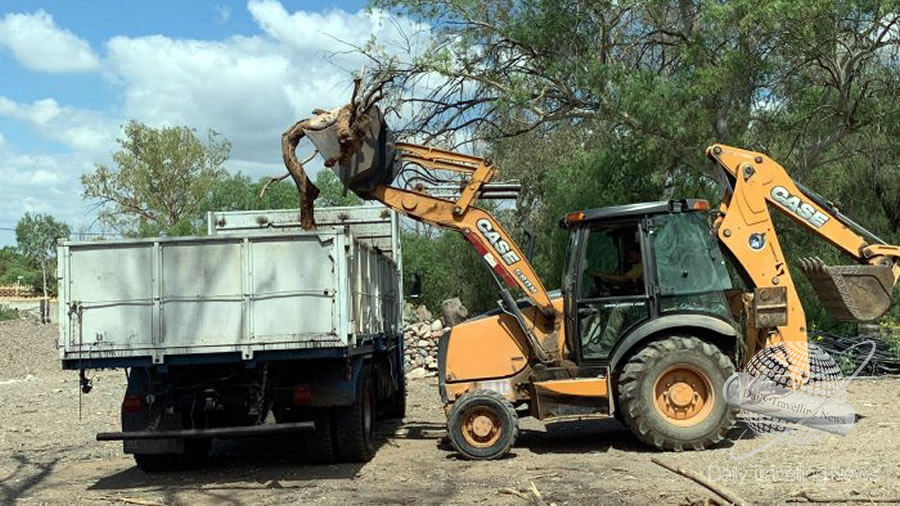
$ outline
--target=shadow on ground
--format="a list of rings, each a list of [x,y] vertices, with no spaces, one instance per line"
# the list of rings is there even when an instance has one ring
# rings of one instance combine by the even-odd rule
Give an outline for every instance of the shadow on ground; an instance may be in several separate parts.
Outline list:
[[[262,488],[308,488],[303,484],[282,485],[281,481],[292,482],[350,479],[357,475],[366,463],[345,463],[326,465],[310,465],[303,459],[301,442],[297,439],[287,438],[265,437],[214,441],[208,462],[201,469],[156,473],[146,473],[135,466],[100,479],[90,486],[88,490],[100,490],[157,489],[161,490],[182,489],[213,491],[217,489],[217,484],[226,484],[221,490],[238,490],[242,488],[234,482],[246,483],[245,489],[258,490]],[[391,436],[401,424],[397,421],[390,420],[378,423],[376,442],[377,449],[389,442]]]
[[[31,460],[22,453],[12,455],[11,459],[15,462],[15,467],[12,472],[4,476],[0,476],[0,505],[4,506],[16,504],[48,477],[58,463],[58,459],[42,462]]]

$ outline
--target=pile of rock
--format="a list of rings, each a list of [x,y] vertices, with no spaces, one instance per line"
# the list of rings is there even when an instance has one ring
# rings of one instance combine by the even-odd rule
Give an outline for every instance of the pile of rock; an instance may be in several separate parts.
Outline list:
[[[436,374],[437,368],[438,342],[445,329],[440,318],[430,321],[426,320],[407,324],[404,330],[405,354],[405,369],[409,378],[420,378]]]
[[[408,302],[404,311],[404,330],[403,335],[405,346],[404,364],[407,377],[415,379],[436,375],[438,367],[438,342],[443,333],[449,330],[449,326],[458,323],[467,317],[468,311],[456,297],[443,302],[442,307],[444,318],[435,318],[425,305],[416,306]]]

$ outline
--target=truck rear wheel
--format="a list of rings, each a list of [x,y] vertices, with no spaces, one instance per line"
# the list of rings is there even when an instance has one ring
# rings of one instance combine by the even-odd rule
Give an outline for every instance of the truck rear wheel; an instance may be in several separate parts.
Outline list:
[[[196,469],[202,467],[207,461],[211,447],[211,439],[189,439],[184,441],[184,454],[134,454],[133,457],[138,468],[145,472],[151,473],[191,469]]]
[[[313,417],[315,425],[314,431],[307,432],[303,433],[303,445],[306,457],[309,462],[320,464],[327,464],[334,463],[336,459],[334,448],[334,441],[332,417],[332,410],[328,408],[320,408],[315,410]]]
[[[518,418],[515,409],[507,399],[497,392],[482,389],[468,392],[455,401],[448,417],[448,435],[451,443],[458,453],[469,459],[482,460],[498,459],[504,456],[510,451],[518,436]]]
[[[371,460],[375,453],[374,436],[375,428],[376,398],[369,367],[365,367],[360,373],[356,400],[352,405],[335,408],[335,445],[338,456],[342,461],[365,462]]]
[[[134,454],[133,456],[136,464],[139,469],[147,473],[153,473],[174,470],[175,455],[163,454]]]
[[[734,371],[734,365],[718,348],[695,337],[672,336],[649,344],[626,363],[618,382],[618,402],[625,423],[642,442],[661,450],[681,451],[685,449],[701,450],[720,442],[735,423],[735,410],[726,404],[721,394],[724,383]]]
[[[388,406],[384,414],[385,418],[390,419],[403,419],[406,415],[406,405],[407,385],[405,375],[401,375],[398,388],[390,397]]]

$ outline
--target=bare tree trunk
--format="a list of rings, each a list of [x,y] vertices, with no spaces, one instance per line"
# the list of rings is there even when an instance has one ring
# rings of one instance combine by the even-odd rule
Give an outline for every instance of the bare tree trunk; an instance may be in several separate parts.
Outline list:
[[[43,287],[43,296],[46,301],[48,297],[47,278],[46,269],[46,261],[42,259],[41,263]]]
[[[314,215],[314,202],[319,194],[319,189],[308,179],[303,166],[297,158],[295,152],[298,143],[305,135],[303,128],[308,120],[304,120],[296,123],[282,135],[282,152],[284,164],[299,191],[300,223],[303,230],[314,230],[316,225]]]

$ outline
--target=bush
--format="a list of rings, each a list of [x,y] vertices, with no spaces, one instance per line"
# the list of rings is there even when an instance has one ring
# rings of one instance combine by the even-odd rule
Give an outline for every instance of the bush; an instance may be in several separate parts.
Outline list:
[[[486,264],[459,233],[446,231],[430,237],[409,232],[402,233],[405,291],[409,291],[416,273],[422,277],[421,297],[415,303],[425,305],[436,315],[440,314],[442,301],[457,296],[472,314],[495,308],[495,301],[499,298],[497,286],[492,277]]]
[[[0,305],[0,321],[5,321],[19,319],[19,314],[18,310],[16,310],[4,305]]]

